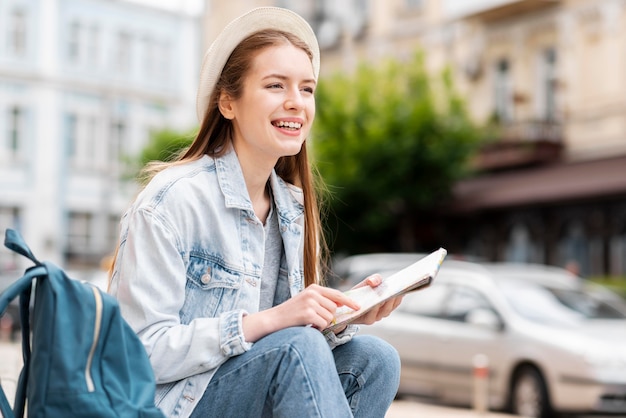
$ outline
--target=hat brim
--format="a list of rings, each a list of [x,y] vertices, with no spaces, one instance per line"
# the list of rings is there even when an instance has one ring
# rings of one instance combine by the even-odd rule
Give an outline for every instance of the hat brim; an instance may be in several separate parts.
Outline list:
[[[202,122],[209,105],[209,101],[219,77],[228,59],[239,43],[254,33],[267,29],[273,29],[291,33],[307,44],[312,54],[312,63],[315,79],[319,77],[320,61],[319,46],[314,32],[309,24],[301,16],[287,9],[275,7],[259,7],[237,18],[227,25],[211,45],[205,54],[201,70],[196,102],[198,120]]]

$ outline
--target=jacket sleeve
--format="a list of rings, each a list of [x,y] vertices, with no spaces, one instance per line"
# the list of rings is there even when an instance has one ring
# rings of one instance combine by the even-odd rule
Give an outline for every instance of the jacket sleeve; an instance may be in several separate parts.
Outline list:
[[[350,341],[355,334],[356,334],[359,329],[359,325],[349,324],[344,330],[339,333],[335,334],[334,332],[329,332],[325,334],[326,339],[331,349],[333,349],[340,345],[344,344]]]
[[[249,350],[252,344],[245,341],[242,326],[242,317],[246,313],[243,309],[227,311],[214,318],[198,317],[185,324],[181,322],[180,314],[185,300],[186,272],[185,251],[174,228],[163,218],[148,209],[144,208],[127,214],[123,222],[123,233],[109,292],[118,299],[123,316],[142,341],[152,364],[157,383],[167,383],[210,370],[222,364],[229,358]]]

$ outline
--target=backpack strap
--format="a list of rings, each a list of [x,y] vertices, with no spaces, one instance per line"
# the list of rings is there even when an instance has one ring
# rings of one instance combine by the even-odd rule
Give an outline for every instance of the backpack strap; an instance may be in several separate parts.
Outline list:
[[[4,246],[28,258],[32,261],[37,265],[41,265],[42,263],[38,261],[24,240],[20,233],[15,230],[6,228]]]
[[[0,412],[2,412],[2,416],[6,418],[14,418],[15,416],[11,408],[11,406],[4,392],[0,386]]]
[[[24,365],[20,374],[15,395],[14,408],[12,412],[1,385],[0,386],[0,410],[3,416],[8,418],[17,417],[21,418],[24,414],[26,395],[26,387],[31,354],[30,343],[29,310],[32,282],[34,279],[47,275],[47,267],[42,265],[29,268],[24,275],[17,280],[0,294],[0,314],[4,313],[13,299],[20,297],[20,310],[22,333],[22,353]]]
[[[24,414],[26,397],[26,387],[31,354],[30,343],[29,309],[32,285],[32,281],[39,277],[46,276],[48,272],[47,267],[36,259],[30,249],[26,244],[21,235],[16,231],[11,229],[7,229],[5,235],[5,246],[10,249],[32,260],[36,265],[26,270],[25,274],[17,280],[0,294],[0,315],[4,313],[13,299],[20,297],[20,312],[22,332],[22,350],[24,365],[19,377],[13,411],[0,384],[0,410],[3,416],[8,418],[17,417],[21,418]]]

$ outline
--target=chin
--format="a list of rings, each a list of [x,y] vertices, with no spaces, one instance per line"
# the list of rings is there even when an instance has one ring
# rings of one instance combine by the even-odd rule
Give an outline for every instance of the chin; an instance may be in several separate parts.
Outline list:
[[[283,148],[282,156],[293,156],[299,153],[304,145],[304,142],[300,142],[299,144],[293,144],[293,147],[290,143],[290,145]]]

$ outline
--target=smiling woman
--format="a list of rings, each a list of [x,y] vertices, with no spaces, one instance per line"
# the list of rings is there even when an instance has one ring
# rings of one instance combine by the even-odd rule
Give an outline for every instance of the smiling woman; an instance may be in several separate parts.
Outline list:
[[[308,136],[315,113],[315,102],[314,97],[315,79],[310,59],[305,50],[295,46],[288,40],[288,36],[277,31],[273,36],[284,37],[284,44],[263,50],[257,53],[243,87],[243,94],[239,97],[231,97],[230,92],[222,91],[219,100],[219,108],[222,115],[227,119],[232,121],[234,130],[232,139],[233,147],[240,160],[254,161],[257,168],[264,167],[266,172],[270,172],[281,157],[295,155],[300,151],[304,142]],[[262,208],[267,212],[270,201],[266,201]],[[271,32],[264,35],[270,36]]]
[[[324,245],[311,167],[307,155],[307,140],[315,115],[315,94],[319,72],[319,47],[311,27],[299,15],[281,8],[258,8],[229,23],[208,50],[202,66],[196,108],[202,126],[190,147],[177,161],[147,166],[149,181],[122,219],[120,241],[111,277],[110,292],[117,297],[126,320],[139,335],[149,355],[157,382],[157,405],[167,414],[185,417],[266,416],[383,417],[395,395],[399,380],[399,359],[396,350],[379,338],[355,335],[358,328],[354,323],[323,334],[340,305],[358,310],[358,304],[341,292],[321,285]],[[370,324],[392,313],[402,298],[393,298],[354,321]],[[359,286],[379,286],[380,278],[375,276]]]

